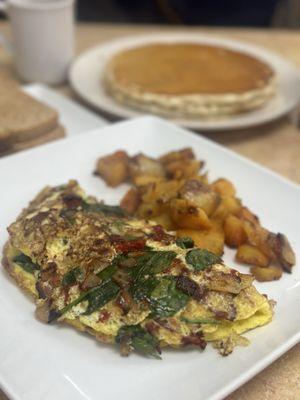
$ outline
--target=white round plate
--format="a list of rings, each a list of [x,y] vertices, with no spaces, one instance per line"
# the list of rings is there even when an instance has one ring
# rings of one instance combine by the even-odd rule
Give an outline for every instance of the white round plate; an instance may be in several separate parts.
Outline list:
[[[265,123],[287,114],[297,106],[300,100],[300,71],[295,67],[277,55],[265,49],[236,41],[192,33],[161,33],[157,34],[140,35],[133,37],[127,37],[111,41],[91,49],[79,56],[74,62],[70,71],[70,81],[72,86],[82,99],[94,107],[107,113],[122,118],[135,117],[145,113],[133,109],[117,102],[105,92],[101,79],[107,61],[116,53],[125,49],[149,43],[161,43],[184,42],[204,43],[224,46],[231,49],[248,53],[270,64],[276,72],[278,79],[278,86],[277,95],[265,106],[257,110],[234,116],[218,118],[214,120],[179,118],[169,118],[174,122],[185,127],[202,130],[224,130],[248,127]]]

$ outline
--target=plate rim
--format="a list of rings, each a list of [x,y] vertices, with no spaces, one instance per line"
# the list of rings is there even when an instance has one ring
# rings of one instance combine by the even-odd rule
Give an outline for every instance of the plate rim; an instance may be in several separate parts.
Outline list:
[[[253,168],[264,172],[289,186],[291,186],[295,189],[300,190],[300,185],[263,166],[215,142],[208,138],[186,130],[158,117],[150,116],[142,116],[137,118],[117,123],[119,126],[134,124],[137,120],[150,121],[158,122],[161,124],[177,130],[179,134],[198,139],[203,140],[211,146],[238,159],[242,162],[247,164]],[[299,342],[300,338],[300,330],[286,340],[279,346],[270,353],[257,362],[250,368],[229,383],[225,385],[214,394],[207,398],[210,400],[219,400],[231,393],[277,359],[288,350]],[[7,162],[8,158],[22,157],[22,154],[39,151],[44,147],[67,146],[67,142],[77,140],[81,135],[69,137],[63,141],[45,144],[45,146],[29,149],[23,152],[11,155],[0,160],[0,164]],[[0,385],[4,392],[8,394],[12,400],[22,400],[22,396],[16,395],[15,390],[5,383],[5,380],[0,370]],[[108,130],[114,127],[117,124],[112,124],[87,132],[89,134],[93,134],[93,132],[97,132],[104,128]]]
[[[88,104],[100,111],[119,119],[132,118],[144,115],[153,115],[148,113],[131,108],[117,102],[112,98],[105,94],[103,95],[115,104],[120,109],[117,111],[111,109],[109,105],[107,107],[104,100],[100,103],[98,99],[91,98],[82,87],[77,78],[77,72],[81,67],[81,63],[92,55],[96,54],[100,55],[105,51],[116,46],[118,51],[132,47],[144,39],[147,43],[156,42],[161,39],[164,42],[173,42],[177,40],[185,41],[189,40],[193,42],[213,44],[223,46],[250,54],[269,63],[274,66],[274,60],[278,66],[279,63],[292,72],[294,77],[298,77],[300,84],[300,72],[296,65],[290,61],[285,59],[279,54],[266,48],[247,42],[211,34],[203,33],[189,32],[185,31],[181,33],[170,31],[159,33],[155,32],[136,35],[127,35],[123,37],[117,37],[94,46],[84,51],[76,57],[71,66],[69,72],[69,82],[74,91]],[[215,132],[219,132],[231,130],[244,129],[266,124],[276,120],[291,112],[300,102],[300,92],[298,95],[283,104],[274,112],[270,112],[266,115],[261,115],[258,119],[255,115],[251,121],[240,121],[236,124],[233,118],[229,117],[219,121],[200,121],[196,119],[166,118],[170,121],[184,128]],[[280,95],[277,94],[273,100],[279,99]],[[103,84],[99,78],[99,84],[103,89]],[[272,61],[267,60],[270,56]],[[110,50],[112,55],[115,52]],[[243,115],[237,117],[243,118]],[[157,116],[163,118],[163,116]]]

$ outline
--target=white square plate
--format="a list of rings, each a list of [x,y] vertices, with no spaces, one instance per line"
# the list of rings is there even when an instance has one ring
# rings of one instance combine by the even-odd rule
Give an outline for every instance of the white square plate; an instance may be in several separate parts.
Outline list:
[[[97,129],[107,124],[106,120],[78,104],[66,97],[61,95],[55,91],[44,85],[40,84],[30,84],[22,86],[24,91],[32,96],[57,110],[60,118],[60,122],[65,128],[67,136],[71,136]]]
[[[222,358],[210,346],[202,353],[198,350],[164,351],[162,361],[150,360],[134,354],[127,358],[122,358],[114,347],[101,345],[91,338],[68,327],[42,324],[34,319],[34,305],[11,281],[1,269],[0,276],[0,382],[5,391],[15,400],[67,400],[96,400],[100,399],[147,400],[157,399],[188,400],[221,399],[270,363],[296,343],[300,337],[300,268],[296,266],[292,275],[285,274],[280,281],[257,285],[258,289],[278,302],[273,323],[246,334],[252,344],[245,348],[237,348],[230,357]],[[1,232],[0,249],[8,237],[4,230],[43,186],[62,183],[71,178],[76,178],[87,192],[115,204],[126,190],[126,184],[117,189],[110,189],[98,178],[92,174],[97,157],[121,148],[132,154],[141,151],[154,156],[173,149],[192,146],[198,158],[206,159],[211,178],[227,176],[236,184],[239,195],[250,208],[261,217],[262,223],[269,229],[286,233],[299,257],[300,250],[299,230],[300,198],[299,187],[268,171],[203,138],[156,118],[146,117],[105,127],[99,130],[27,151],[0,160],[1,203],[0,226]],[[224,258],[228,264],[234,265],[232,252],[226,251]],[[241,271],[249,271],[246,267],[236,266]]]

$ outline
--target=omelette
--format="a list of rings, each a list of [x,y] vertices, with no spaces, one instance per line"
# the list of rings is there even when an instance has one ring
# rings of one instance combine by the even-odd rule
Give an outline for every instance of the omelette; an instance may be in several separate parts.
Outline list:
[[[253,285],[253,276],[242,274],[226,266],[220,258],[206,250],[195,247],[193,240],[187,237],[177,238],[153,222],[128,217],[120,207],[107,205],[85,194],[76,181],[70,181],[65,185],[44,188],[8,228],[9,239],[5,246],[2,263],[14,280],[36,300],[36,317],[46,323],[67,323],[82,331],[88,332],[101,342],[115,344],[119,347],[122,355],[127,355],[134,350],[148,357],[160,358],[162,347],[182,348],[191,345],[203,350],[208,342],[212,342],[222,355],[228,355],[236,345],[247,344],[241,334],[271,321],[273,313],[273,301],[268,300],[267,296],[260,294]]]

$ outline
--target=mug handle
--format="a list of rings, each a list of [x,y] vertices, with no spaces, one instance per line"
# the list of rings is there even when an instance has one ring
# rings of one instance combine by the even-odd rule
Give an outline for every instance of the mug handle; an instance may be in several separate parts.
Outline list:
[[[13,48],[11,43],[1,32],[0,35],[0,44],[5,48],[8,53],[12,54],[13,52]],[[0,13],[5,15],[6,17],[7,15],[7,2],[4,0],[0,0]]]

